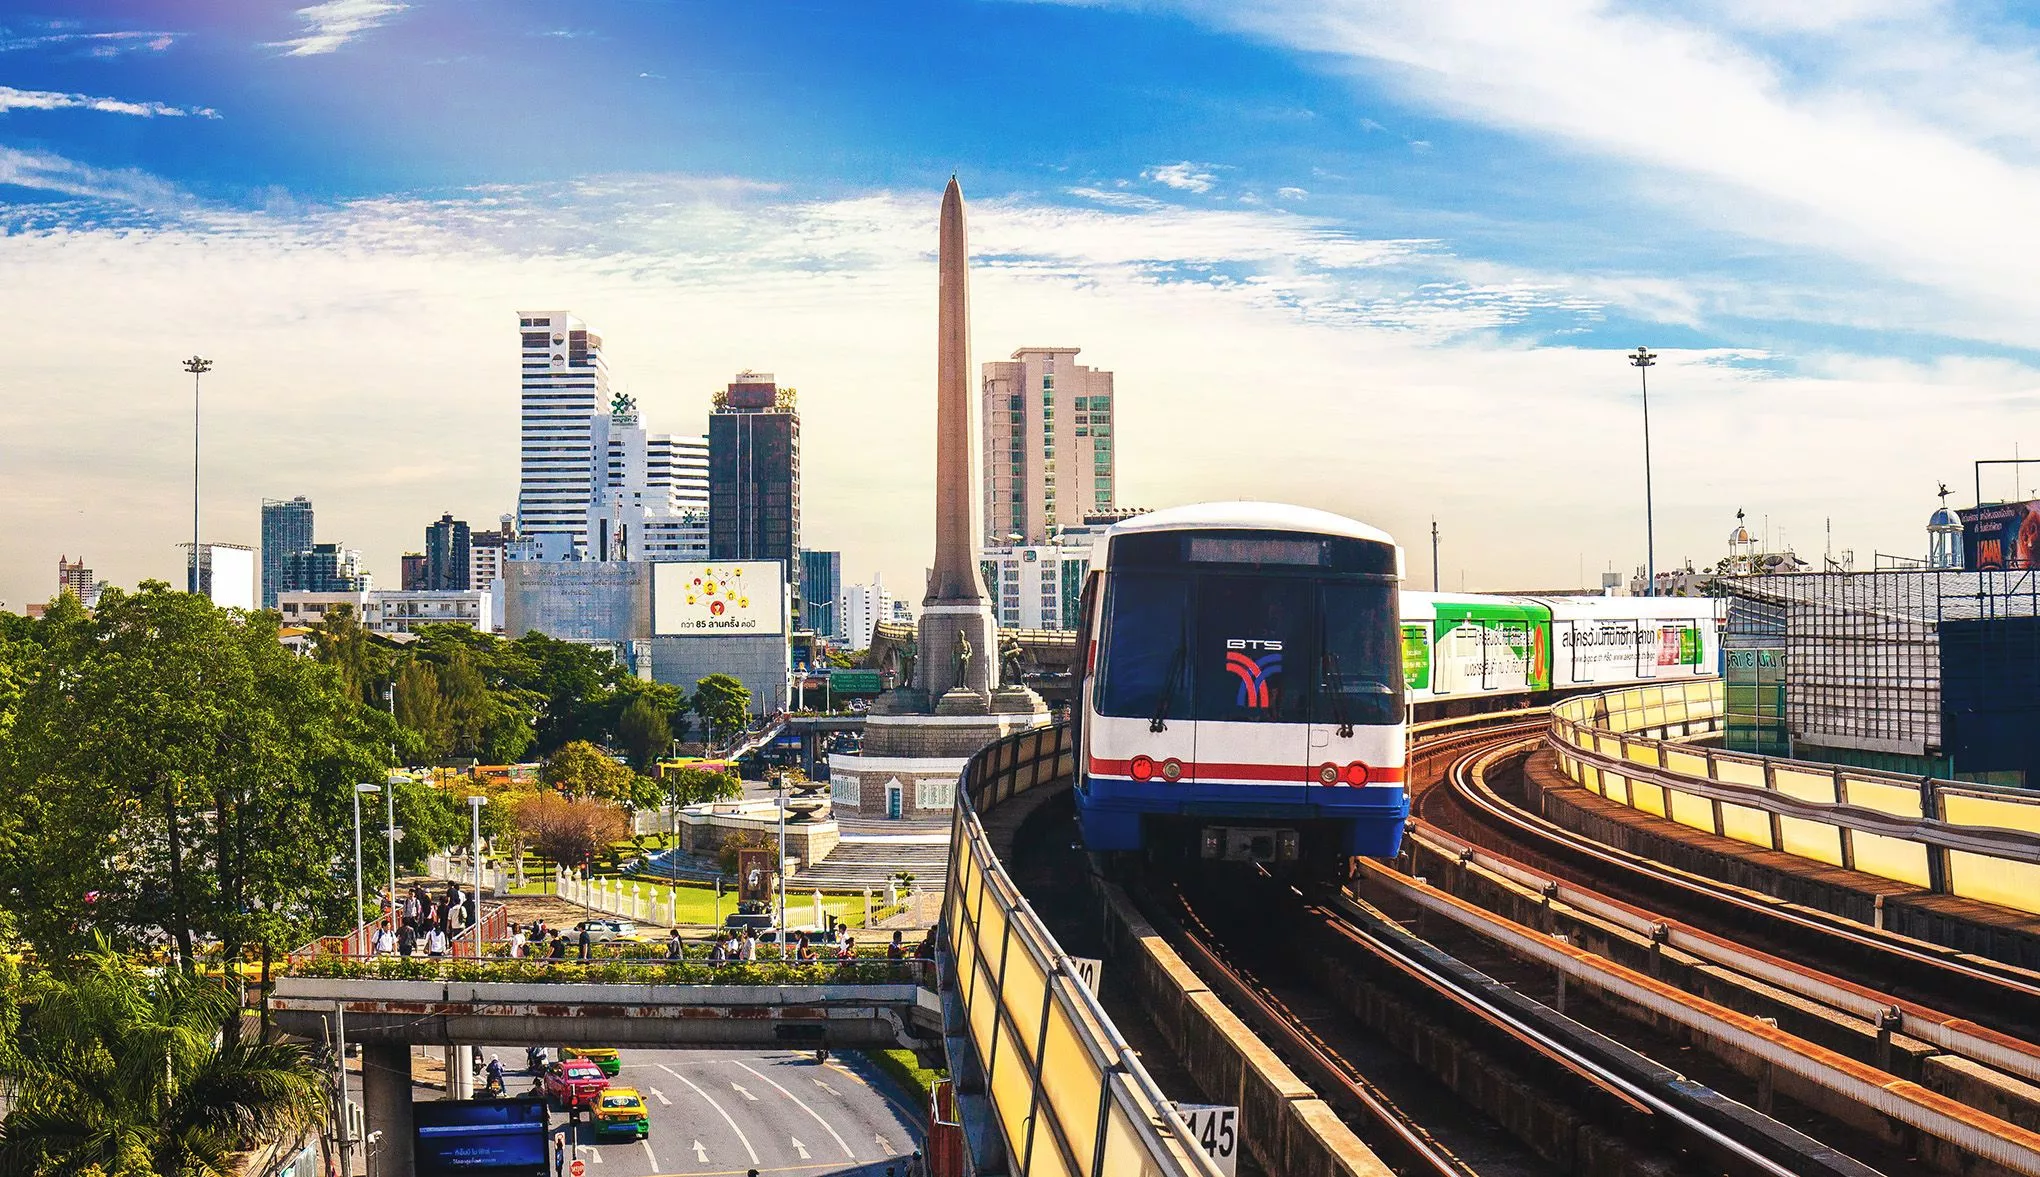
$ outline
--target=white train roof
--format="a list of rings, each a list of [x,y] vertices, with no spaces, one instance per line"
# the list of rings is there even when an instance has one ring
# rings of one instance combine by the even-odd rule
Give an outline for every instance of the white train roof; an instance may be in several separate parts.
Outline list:
[[[1212,528],[1223,529],[1286,531],[1340,536],[1394,545],[1394,539],[1385,531],[1330,512],[1286,504],[1245,501],[1231,501],[1194,504],[1162,509],[1136,516],[1113,525],[1106,537],[1150,532]]]

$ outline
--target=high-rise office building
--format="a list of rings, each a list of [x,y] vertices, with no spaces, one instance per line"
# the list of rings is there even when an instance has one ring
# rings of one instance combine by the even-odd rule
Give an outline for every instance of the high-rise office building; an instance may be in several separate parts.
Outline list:
[[[470,532],[469,544],[468,584],[471,589],[488,590],[502,575],[502,566],[507,545],[515,538],[514,516],[502,516],[500,529]]]
[[[305,551],[290,554],[285,561],[284,576],[292,591],[317,592],[357,592],[372,589],[371,578],[361,571],[359,551],[332,543],[317,543]]]
[[[723,392],[717,393],[709,419],[710,558],[717,560],[783,560],[795,592],[799,594],[800,496],[799,425],[794,388],[777,386],[771,373],[740,372]]]
[[[607,370],[601,355],[602,339],[569,313],[553,312],[520,312],[521,442],[517,527],[521,536],[529,537],[539,558],[561,559],[585,552],[590,491],[596,472],[591,463],[590,422],[609,399]]]
[[[314,514],[312,502],[302,494],[289,500],[263,499],[261,510],[261,607],[275,608],[279,592],[299,587],[288,584],[283,580],[285,561],[290,554],[309,550],[314,544]]]
[[[423,587],[432,591],[453,591],[469,589],[470,528],[467,522],[453,519],[450,513],[443,513],[440,519],[428,525],[425,534],[426,582]]]
[[[815,634],[816,638],[832,641],[838,640],[838,598],[841,588],[841,552],[805,550],[801,554],[801,581],[803,589],[801,627]]]
[[[76,597],[82,606],[90,608],[96,604],[99,590],[93,571],[85,566],[82,557],[74,562],[61,554],[58,569],[58,594],[69,593]]]
[[[1076,364],[1077,348],[1021,348],[1006,362],[987,362],[982,367],[982,415],[985,548],[1048,544],[1061,529],[1080,525],[1086,516],[1115,509],[1115,467],[1112,433],[1113,374]]]
[[[674,561],[708,558],[707,467],[706,444],[700,439],[647,433],[642,426],[634,399],[619,392],[607,412],[599,414],[590,423],[591,460],[601,453],[604,478],[592,484],[587,517],[587,558],[602,560]]]
[[[840,604],[838,613],[841,623],[839,639],[845,646],[855,649],[868,649],[871,644],[875,627],[880,623],[894,620],[893,596],[883,583],[881,575],[874,573],[871,584],[844,585],[839,598]]]

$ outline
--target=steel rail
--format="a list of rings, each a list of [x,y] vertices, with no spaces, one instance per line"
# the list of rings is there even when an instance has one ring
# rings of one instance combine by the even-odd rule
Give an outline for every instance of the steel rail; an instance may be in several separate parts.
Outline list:
[[[1449,782],[1455,793],[1479,814],[1506,827],[1522,839],[1590,862],[1597,870],[1637,876],[1703,902],[1780,924],[1793,931],[1809,932],[1877,954],[1896,957],[1929,970],[2040,1002],[2040,977],[2015,967],[1962,954],[1842,917],[1803,908],[1769,896],[1756,897],[1744,891],[1584,837],[1505,801],[1489,789],[1454,779]],[[1494,760],[1537,748],[1544,741],[1535,738],[1495,750]]]

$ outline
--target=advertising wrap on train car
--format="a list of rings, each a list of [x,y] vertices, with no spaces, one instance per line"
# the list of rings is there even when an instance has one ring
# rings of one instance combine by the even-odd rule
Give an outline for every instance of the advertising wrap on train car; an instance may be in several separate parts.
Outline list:
[[[1964,528],[1965,569],[1970,571],[2024,570],[2035,568],[2040,556],[2040,500],[2016,503],[1993,504],[1956,512]]]
[[[1555,621],[1553,626],[1559,672],[1555,677],[1559,683],[1580,684],[1623,682],[1664,676],[1665,671],[1681,668],[1693,674],[1703,663],[1703,645],[1699,631],[1692,626],[1646,619],[1603,618],[1599,619]]]

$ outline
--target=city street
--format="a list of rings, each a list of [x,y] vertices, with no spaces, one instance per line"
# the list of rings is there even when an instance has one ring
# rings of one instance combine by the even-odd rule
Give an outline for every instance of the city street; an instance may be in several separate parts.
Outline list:
[[[651,1134],[645,1141],[608,1140],[598,1143],[586,1125],[573,1152],[593,1177],[625,1177],[742,1175],[754,1167],[762,1174],[856,1174],[860,1177],[906,1176],[908,1159],[920,1145],[920,1115],[862,1054],[847,1054],[818,1065],[807,1052],[736,1050],[625,1050],[615,1086],[634,1086],[644,1097],[651,1111]],[[522,1088],[526,1077],[513,1071],[512,1089]]]

